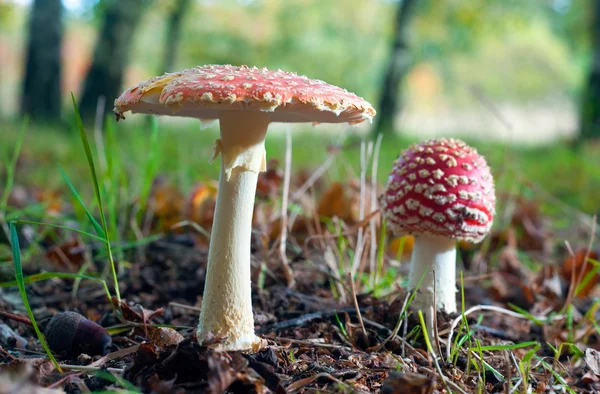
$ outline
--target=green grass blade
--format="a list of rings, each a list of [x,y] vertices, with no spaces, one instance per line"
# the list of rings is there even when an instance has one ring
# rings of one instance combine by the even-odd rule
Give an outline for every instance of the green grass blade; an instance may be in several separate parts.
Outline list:
[[[13,254],[13,258],[16,280],[15,280],[22,298],[24,305],[30,320],[31,320],[33,328],[49,358],[59,372],[62,373],[62,370],[47,344],[44,336],[36,322],[35,317],[29,304],[25,286],[25,282],[22,269],[19,241],[15,223],[10,222],[9,228],[10,234],[11,246]]]
[[[86,215],[92,224],[94,228],[97,233],[102,239],[105,242],[106,235],[103,229],[93,216],[86,206],[81,197],[69,179],[64,171],[60,167],[59,170],[64,180],[65,180],[71,191],[80,204],[84,210]]]
[[[49,223],[35,221],[25,220],[12,220],[16,224],[27,224],[44,226],[62,229],[72,231],[77,233],[97,240],[103,242],[105,242],[104,238],[101,237],[88,232],[71,227],[67,226]]]
[[[100,378],[108,381],[114,384],[117,384],[126,389],[128,393],[141,393],[137,387],[130,382],[121,377],[115,375],[108,371],[103,370],[89,371],[88,372]]]
[[[510,350],[523,348],[538,345],[538,342],[534,341],[529,341],[523,343],[504,345],[497,345],[481,346],[480,345],[479,350],[484,351],[491,351]]]
[[[158,123],[154,115],[151,120],[150,148],[145,167],[143,181],[139,200],[142,207],[147,206],[147,200],[154,180],[158,171],[160,143],[158,128]]]
[[[429,338],[426,325],[424,320],[422,311],[420,309],[418,312],[418,317],[423,335],[423,337],[425,341],[426,347],[428,351],[431,355],[435,355],[435,353],[432,345]]]
[[[96,173],[95,167],[91,150],[79,111],[73,94],[71,92],[71,96],[76,118],[77,127],[80,135],[87,159],[91,174],[100,217],[105,239],[106,248],[114,284],[114,291],[119,303],[121,299],[116,269],[111,249],[109,233],[104,211],[98,179]]]
[[[527,311],[525,309],[521,308],[514,304],[510,303],[507,304],[510,308],[526,317],[529,320],[537,325],[541,326],[544,325],[544,322],[537,318]]]
[[[111,248],[116,251],[121,253],[124,251],[138,247],[143,246],[160,239],[165,236],[162,234],[156,234],[139,240],[128,242],[122,243],[118,245],[112,245]],[[99,251],[96,256],[99,258],[107,258],[106,251]]]
[[[108,225],[110,237],[117,246],[121,243],[120,235],[118,225],[118,209],[120,202],[120,194],[122,189],[127,182],[127,178],[124,174],[118,148],[119,145],[115,135],[114,126],[114,122],[107,115],[105,123],[105,143],[104,156],[106,163],[106,171],[103,175],[104,183],[103,197],[107,207],[108,216]],[[118,258],[123,259],[120,253]]]
[[[77,126],[84,149],[90,170],[94,187],[94,191],[98,206],[102,227],[105,233],[106,238],[108,233],[101,196],[100,189],[92,154],[91,149],[76,102],[73,93],[71,96],[75,112]]]
[[[24,277],[22,277],[23,284],[28,284],[57,278],[62,279],[85,279],[93,281],[101,284],[107,295],[108,300],[110,301],[111,295],[106,282],[100,278],[88,275],[79,274],[75,273],[53,272],[45,272],[43,273],[35,274]],[[18,277],[17,280],[11,281],[0,282],[0,288],[11,287],[18,286]]]
[[[22,125],[21,130],[18,136],[13,153],[13,155],[9,162],[6,166],[6,181],[1,199],[0,200],[0,213],[5,213],[6,208],[11,191],[14,184],[14,173],[17,163],[18,158],[20,154],[21,149],[28,123],[28,118],[24,118]]]
[[[540,363],[543,367],[545,369],[550,372],[553,376],[565,390],[571,394],[576,394],[576,392],[570,387],[568,382],[559,374],[554,370],[551,365],[544,361],[544,359],[536,355],[535,357]]]
[[[587,273],[583,279],[578,285],[575,290],[575,294],[576,296],[587,286],[590,281],[596,277],[596,276],[600,271],[600,263],[596,260],[589,258],[586,260],[595,267],[591,270],[591,271]]]
[[[383,265],[384,261],[385,247],[387,239],[387,223],[385,219],[384,215],[381,215],[383,218],[381,225],[381,229],[380,233],[381,233],[379,241],[379,245],[377,253],[377,266],[375,276],[376,274],[375,281],[375,287],[378,288],[378,283],[379,279],[383,276]]]
[[[47,216],[46,209],[46,204],[32,204],[22,208],[16,208],[9,206],[7,206],[5,211],[6,213],[5,219],[7,223],[16,219],[22,216],[30,216],[43,217]]]

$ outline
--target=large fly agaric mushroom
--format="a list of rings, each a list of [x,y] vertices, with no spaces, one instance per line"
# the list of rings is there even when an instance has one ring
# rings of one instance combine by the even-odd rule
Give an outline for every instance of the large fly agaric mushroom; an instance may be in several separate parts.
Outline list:
[[[211,335],[225,339],[217,345],[224,350],[257,350],[264,343],[254,334],[254,321],[252,311],[250,249],[252,216],[258,173],[266,169],[266,156],[264,140],[270,122],[356,123],[371,119],[375,114],[373,107],[363,99],[343,89],[293,73],[246,66],[208,65],[153,78],[125,91],[115,102],[115,111],[118,120],[126,112],[192,117],[202,119],[218,119],[220,124],[220,138],[215,142],[213,160],[221,153],[221,168],[217,200],[210,243],[207,273],[197,336],[200,344]]]
[[[493,178],[485,159],[474,149],[458,139],[439,138],[426,141],[412,146],[405,150],[395,163],[379,202],[389,228],[398,235],[413,234],[415,238],[409,271],[409,288],[414,290],[423,279],[411,306],[424,310],[428,318],[428,327],[432,330],[432,315],[427,312],[432,308],[450,313],[456,312],[456,245],[457,240],[479,243],[491,229],[495,212],[495,191]]]

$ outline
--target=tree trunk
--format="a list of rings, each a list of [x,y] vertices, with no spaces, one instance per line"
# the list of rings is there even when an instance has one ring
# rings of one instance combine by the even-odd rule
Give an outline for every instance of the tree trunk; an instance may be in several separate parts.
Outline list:
[[[61,105],[61,50],[63,29],[62,24],[62,16],[63,12],[61,0],[35,0],[32,6],[29,23],[29,35],[21,102],[21,113],[34,119],[46,121],[55,121],[60,119]]]
[[[112,102],[119,94],[122,87],[124,73],[128,62],[135,29],[146,6],[147,0],[105,0],[110,4],[107,4],[102,27],[95,47],[93,61],[85,79],[82,98],[80,104],[80,111],[83,118],[87,120],[94,120],[98,98],[104,96],[107,104],[105,108],[106,113],[112,110]]]
[[[578,144],[591,139],[600,139],[600,0],[593,0],[593,17],[591,29],[593,50],[593,60],[589,72],[587,80],[587,85],[584,89],[580,111],[580,134],[578,140]]]
[[[175,0],[175,3],[168,17],[167,24],[167,29],[165,37],[163,60],[160,72],[172,72],[176,62],[176,58],[178,53],[181,31],[182,22],[186,11],[189,7],[191,0]]]
[[[399,100],[399,93],[402,81],[411,66],[411,58],[408,45],[408,27],[411,19],[415,11],[417,0],[402,0],[396,12],[395,25],[395,34],[392,43],[391,53],[387,68],[379,102],[378,115],[376,118],[376,126],[373,133],[380,133],[388,134],[393,132],[394,117],[401,107]]]

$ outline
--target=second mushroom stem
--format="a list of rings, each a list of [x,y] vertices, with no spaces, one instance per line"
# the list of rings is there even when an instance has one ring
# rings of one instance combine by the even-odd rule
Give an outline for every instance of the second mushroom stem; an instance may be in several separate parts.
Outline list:
[[[423,311],[427,318],[428,331],[431,337],[434,331],[433,326],[433,320],[430,310],[438,311],[442,310],[448,313],[456,312],[456,248],[454,240],[445,237],[422,235],[416,236],[412,253],[409,280],[409,288],[414,289],[419,287],[418,292],[413,301],[412,305],[415,309]],[[422,277],[423,279],[419,286]]]

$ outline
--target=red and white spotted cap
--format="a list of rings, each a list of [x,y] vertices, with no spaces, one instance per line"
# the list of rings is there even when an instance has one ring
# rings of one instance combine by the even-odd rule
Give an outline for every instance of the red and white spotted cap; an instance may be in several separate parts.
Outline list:
[[[386,185],[384,193],[380,197],[380,206],[389,226],[397,235],[410,233],[442,236],[472,242],[480,242],[490,230],[495,213],[495,191],[493,178],[485,159],[474,149],[458,139],[437,138],[429,140],[412,146],[405,150],[395,163]]]
[[[223,112],[246,111],[259,111],[270,114],[270,121],[277,122],[348,123],[353,124],[372,119],[376,112],[368,102],[352,93],[319,80],[315,80],[292,73],[279,70],[275,71],[264,68],[224,65],[206,65],[149,79],[125,91],[115,102],[114,112],[119,120],[125,112],[130,110],[134,113],[158,114],[206,119],[218,119]]]

